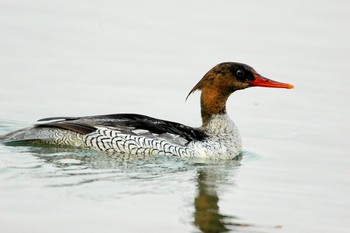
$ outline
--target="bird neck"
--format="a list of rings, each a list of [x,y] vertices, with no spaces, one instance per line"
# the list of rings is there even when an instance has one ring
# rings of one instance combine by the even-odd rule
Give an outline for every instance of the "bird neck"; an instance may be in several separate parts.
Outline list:
[[[207,126],[210,121],[211,118],[215,115],[222,114],[226,114],[226,103],[228,98],[230,94],[224,91],[216,89],[208,88],[204,88],[202,89],[201,98],[201,107],[202,127],[203,127]]]

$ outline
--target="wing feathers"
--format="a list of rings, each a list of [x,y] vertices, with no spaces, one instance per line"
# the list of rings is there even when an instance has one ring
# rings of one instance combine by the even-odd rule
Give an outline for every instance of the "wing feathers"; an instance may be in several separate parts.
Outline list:
[[[35,125],[36,128],[42,128],[46,127],[63,129],[68,130],[82,134],[88,134],[93,132],[96,131],[97,128],[87,124],[70,122],[55,122],[51,123],[39,124]]]
[[[145,130],[152,134],[162,135],[167,133],[177,135],[189,141],[197,140],[201,141],[207,137],[207,136],[202,130],[177,123],[154,118],[148,116],[136,114],[111,114],[109,115],[102,115],[82,117],[79,118],[75,117],[54,117],[42,119],[38,121],[49,121],[56,120],[56,121],[36,125],[35,127],[54,127],[69,130],[83,134],[88,134],[94,132],[99,127],[106,127],[117,130],[123,133],[135,134],[139,130]]]

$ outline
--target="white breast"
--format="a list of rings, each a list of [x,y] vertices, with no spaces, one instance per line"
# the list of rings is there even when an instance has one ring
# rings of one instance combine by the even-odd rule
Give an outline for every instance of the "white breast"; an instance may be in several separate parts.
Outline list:
[[[219,114],[213,116],[206,126],[201,128],[209,135],[208,139],[202,142],[194,142],[192,146],[193,146],[195,152],[195,156],[200,157],[207,157],[225,159],[233,158],[237,156],[240,152],[242,148],[241,138],[237,127],[227,114]]]

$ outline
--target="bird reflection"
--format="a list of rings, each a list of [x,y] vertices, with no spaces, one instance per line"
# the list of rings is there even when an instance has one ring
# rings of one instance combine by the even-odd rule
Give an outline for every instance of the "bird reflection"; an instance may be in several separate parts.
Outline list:
[[[220,214],[218,202],[219,200],[217,193],[213,184],[207,184],[208,174],[202,170],[198,172],[198,194],[194,201],[195,212],[194,213],[194,223],[201,231],[205,233],[224,232],[228,232],[229,230],[226,226],[224,221],[227,216]]]
[[[208,169],[204,167],[199,169],[197,173],[197,195],[194,200],[194,219],[193,223],[201,232],[206,233],[217,233],[230,232],[235,231],[235,228],[246,227],[253,226],[249,224],[238,223],[238,217],[230,215],[225,215],[220,213],[219,202],[219,196],[217,191],[218,187],[218,183],[224,179],[225,175],[220,174],[217,169]]]

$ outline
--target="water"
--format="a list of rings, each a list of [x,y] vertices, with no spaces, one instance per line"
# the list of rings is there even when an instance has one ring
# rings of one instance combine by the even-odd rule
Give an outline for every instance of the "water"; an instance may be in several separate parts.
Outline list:
[[[54,147],[8,146],[0,145],[0,223],[3,232],[263,232],[348,232],[350,212],[350,191],[348,139],[350,129],[348,95],[350,83],[349,77],[350,33],[348,26],[350,9],[348,1],[327,2],[323,1],[205,1],[178,1],[174,3],[152,1],[142,4],[135,1],[102,2],[98,1],[20,2],[3,0],[0,4],[0,134],[30,125],[40,118],[54,116],[76,116],[128,112],[139,113],[195,126],[200,124],[198,93],[184,101],[186,95],[209,68],[222,61],[238,61],[250,64],[262,75],[279,81],[293,83],[296,90],[281,90],[254,88],[234,93],[227,106],[228,112],[240,129],[243,138],[244,152],[240,161],[202,161],[160,157],[148,158],[123,157],[97,152]]]

